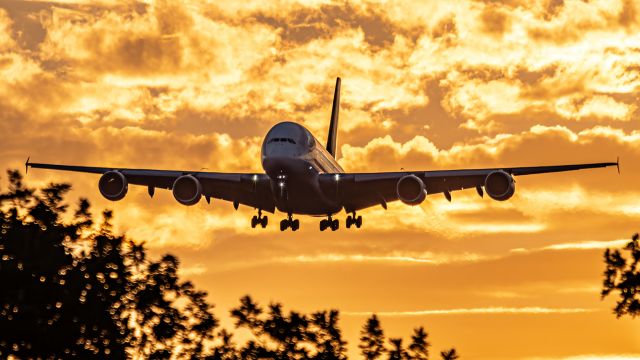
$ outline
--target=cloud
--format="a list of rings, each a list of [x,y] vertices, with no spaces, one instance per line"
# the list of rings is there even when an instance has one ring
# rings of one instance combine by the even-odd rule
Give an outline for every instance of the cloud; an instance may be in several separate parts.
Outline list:
[[[375,313],[380,316],[387,316],[391,317],[404,316],[417,316],[440,315],[476,315],[480,314],[484,315],[499,314],[532,314],[536,315],[555,314],[566,314],[585,313],[599,311],[596,309],[574,308],[557,308],[535,307],[522,307],[518,308],[504,307],[486,307],[484,308],[469,308],[447,309],[422,310],[414,311],[393,311],[371,312],[352,312],[350,311],[342,312],[343,315],[352,316],[369,316]]]
[[[280,258],[278,261],[286,263],[323,263],[346,262],[353,262],[357,263],[364,262],[382,262],[402,264],[402,263],[411,264],[422,264],[435,265],[457,263],[484,261],[493,258],[485,255],[471,253],[455,254],[438,254],[429,252],[421,253],[414,253],[392,252],[388,254],[330,254],[308,255],[301,255],[290,257]]]
[[[631,118],[637,108],[636,104],[629,104],[618,102],[609,96],[597,95],[590,98],[578,100],[565,98],[558,101],[557,106],[558,113],[567,118],[574,118],[578,121],[592,117],[596,119],[603,119],[601,118],[623,121],[631,121]]]
[[[534,251],[538,251],[551,250],[555,251],[572,250],[592,250],[597,249],[616,248],[620,248],[627,244],[630,241],[626,239],[619,239],[621,240],[597,241],[582,241],[571,243],[561,243],[549,245],[540,248],[530,249],[525,249],[519,248],[513,249],[510,251],[518,253]]]
[[[27,179],[33,186],[55,181],[74,182],[70,198],[89,197],[96,209],[114,208],[116,227],[137,240],[146,240],[154,255],[168,250],[183,258],[184,272],[197,277],[226,306],[248,291],[304,308],[330,306],[357,309],[433,309],[460,315],[441,324],[432,316],[433,330],[470,353],[495,357],[495,347],[512,352],[500,356],[523,357],[543,352],[525,347],[507,349],[478,333],[500,334],[501,329],[520,329],[533,337],[541,325],[519,316],[517,325],[498,314],[587,309],[580,317],[593,326],[581,326],[580,320],[556,322],[549,315],[539,335],[554,331],[576,334],[576,340],[558,336],[567,352],[608,353],[595,345],[614,339],[626,350],[635,345],[624,322],[607,321],[593,289],[600,277],[601,248],[615,245],[634,232],[640,212],[637,179],[640,174],[640,133],[637,129],[640,48],[638,7],[633,1],[517,1],[401,2],[251,1],[220,3],[213,1],[89,1],[71,0],[28,2],[9,0],[0,4],[0,133],[5,134],[0,151],[2,167],[22,167],[26,157],[43,162],[170,169],[207,169],[213,171],[260,171],[260,144],[267,129],[282,120],[299,121],[322,141],[326,134],[335,77],[343,79],[338,161],[349,171],[431,170],[612,161],[620,155],[622,176],[612,168],[558,174],[517,177],[516,195],[506,203],[478,197],[473,189],[454,193],[451,204],[438,194],[416,208],[395,203],[362,211],[364,228],[319,233],[316,218],[300,217],[303,226],[297,233],[277,231],[281,213],[271,215],[268,229],[251,229],[248,222],[255,210],[216,200],[191,207],[178,206],[168,191],[160,191],[150,200],[145,189],[132,186],[123,202],[109,203],[99,196],[96,176],[31,170]],[[467,317],[482,313],[493,317],[471,336],[450,329],[470,328]],[[395,325],[416,326],[409,316],[397,316]],[[536,341],[548,350],[555,345],[546,338]]]
[[[619,354],[601,353],[599,354],[592,354],[576,355],[560,357],[527,357],[526,360],[629,360],[640,359],[640,355],[636,354]]]
[[[438,148],[429,138],[419,135],[405,142],[395,141],[391,135],[370,140],[363,146],[342,145],[341,165],[350,171],[397,170],[401,167],[408,170],[444,169],[454,167],[493,167],[517,165],[535,165],[546,163],[566,163],[608,161],[615,160],[616,152],[621,154],[623,169],[629,164],[627,170],[634,173],[638,170],[633,164],[638,156],[637,145],[640,140],[640,134],[635,130],[629,132],[609,126],[596,126],[576,132],[560,125],[554,126],[536,125],[519,133],[501,134],[490,137],[479,137],[456,143],[449,148]],[[588,157],[584,155],[597,148],[602,150],[603,155],[594,153]],[[596,170],[592,174],[612,174]],[[567,175],[559,174],[552,176],[559,177]]]
[[[199,263],[189,266],[181,266],[178,271],[179,275],[188,277],[193,276],[200,276],[205,274],[207,270],[207,267],[203,264]]]
[[[5,52],[5,51],[13,49],[16,45],[12,36],[12,26],[13,22],[5,10],[0,8],[0,52]]]

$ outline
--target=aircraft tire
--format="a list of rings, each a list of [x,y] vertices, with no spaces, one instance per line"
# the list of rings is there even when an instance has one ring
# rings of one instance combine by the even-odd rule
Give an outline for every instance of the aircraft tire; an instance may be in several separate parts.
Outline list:
[[[331,223],[331,230],[334,231],[338,230],[339,228],[339,223],[338,219],[334,219]]]
[[[283,219],[280,223],[280,231],[285,231],[290,225],[288,220],[287,219]]]
[[[328,226],[328,221],[326,219],[322,219],[324,220],[321,220],[319,225],[320,229],[320,231],[325,231]]]

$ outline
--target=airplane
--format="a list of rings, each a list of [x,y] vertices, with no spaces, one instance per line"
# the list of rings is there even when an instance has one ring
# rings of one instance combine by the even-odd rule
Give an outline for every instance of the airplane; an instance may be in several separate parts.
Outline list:
[[[346,228],[362,227],[362,218],[356,211],[375,206],[382,206],[386,211],[388,203],[399,200],[405,204],[414,206],[422,203],[427,195],[442,194],[451,202],[451,191],[475,188],[481,198],[485,193],[491,198],[498,201],[505,201],[512,197],[515,191],[514,176],[548,173],[615,166],[619,167],[619,159],[614,162],[545,166],[472,169],[353,173],[345,172],[336,159],[336,153],[341,80],[338,76],[336,82],[327,142],[324,147],[309,130],[297,123],[285,121],[274,125],[265,136],[261,149],[261,160],[264,173],[230,173],[182,170],[162,170],[62,165],[26,162],[26,169],[36,168],[101,174],[98,184],[99,191],[107,200],[116,201],[123,199],[127,193],[129,184],[147,186],[149,196],[153,197],[156,188],[171,190],[178,203],[188,206],[196,205],[203,196],[209,204],[212,197],[232,202],[236,211],[240,204],[255,208],[258,213],[251,218],[251,228],[268,226],[268,217],[261,212],[275,213],[276,209],[288,215],[280,223],[280,230],[299,230],[300,222],[292,215],[306,215],[323,217],[319,225],[320,232],[330,228],[334,232],[339,229],[339,220],[332,217],[344,210],[346,214]]]

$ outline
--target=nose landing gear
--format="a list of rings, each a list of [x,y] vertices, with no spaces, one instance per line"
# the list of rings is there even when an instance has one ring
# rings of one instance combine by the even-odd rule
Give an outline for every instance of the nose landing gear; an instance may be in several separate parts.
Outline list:
[[[256,216],[254,215],[251,220],[251,228],[256,228],[259,224],[262,228],[266,228],[266,227],[268,223],[268,217],[266,216],[262,216],[261,210],[258,210],[258,215]]]
[[[300,224],[298,219],[293,219],[291,213],[289,213],[287,219],[283,219],[280,223],[280,230],[284,232],[287,228],[291,228],[292,231],[296,231],[300,228],[299,227]]]
[[[320,221],[320,231],[323,231],[328,228],[331,228],[332,232],[338,230],[339,226],[339,221],[338,219],[334,219],[329,215],[327,219],[324,219]]]
[[[346,221],[346,227],[349,228],[353,225],[357,226],[356,227],[356,228],[360,228],[362,225],[362,216],[356,216],[356,215],[355,211],[352,215],[347,216]]]

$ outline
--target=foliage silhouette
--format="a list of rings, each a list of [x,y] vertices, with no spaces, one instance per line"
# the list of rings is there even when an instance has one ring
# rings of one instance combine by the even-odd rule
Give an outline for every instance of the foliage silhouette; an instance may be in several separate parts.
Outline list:
[[[21,358],[52,357],[108,358],[123,358],[131,354],[151,358],[165,358],[172,354],[179,356],[203,356],[205,342],[212,339],[212,331],[217,324],[205,299],[206,293],[195,290],[191,283],[179,281],[177,274],[178,260],[169,254],[156,261],[146,261],[145,248],[112,233],[110,222],[112,215],[108,210],[103,213],[103,222],[95,229],[87,200],[81,199],[71,221],[62,222],[68,207],[62,202],[70,187],[66,184],[51,184],[38,192],[25,188],[20,173],[12,170],[9,174],[9,191],[0,195],[1,214],[0,221],[0,282],[2,307],[0,311],[0,357],[11,355]]]
[[[408,357],[408,353],[406,351],[403,347],[401,338],[392,338],[388,340],[391,344],[391,349],[388,350],[388,359],[391,360],[403,360],[407,358]]]
[[[361,353],[365,359],[370,360],[378,359],[380,357],[386,352],[386,348],[384,346],[384,332],[376,315],[372,315],[365,324],[361,332],[360,343],[359,348],[361,349]]]
[[[0,323],[0,358],[65,358],[74,357],[86,359],[121,358],[238,360],[243,359],[304,359],[337,360],[347,359],[346,344],[339,326],[338,310],[321,311],[305,314],[293,311],[285,312],[282,304],[274,303],[264,309],[249,296],[241,297],[239,306],[230,312],[237,329],[247,329],[251,338],[239,345],[234,342],[232,333],[218,327],[218,322],[207,299],[206,292],[197,290],[191,282],[179,280],[179,260],[171,255],[165,255],[156,261],[147,259],[144,243],[136,243],[112,232],[112,212],[104,210],[101,223],[95,225],[88,200],[81,199],[71,214],[63,199],[70,189],[68,184],[51,184],[37,191],[26,187],[19,171],[8,171],[9,186],[7,192],[0,192]],[[391,339],[391,347],[386,349],[384,333],[377,318],[374,314],[363,327],[359,346],[366,359],[376,359],[387,353],[390,359],[428,359],[427,334],[422,327],[415,329],[408,348],[403,348],[401,339]]]
[[[454,347],[452,349],[444,351],[441,352],[441,356],[443,360],[455,360],[460,358],[460,357]]]
[[[430,344],[427,340],[428,335],[422,326],[414,330],[414,334],[412,336],[412,342],[408,348],[408,354],[411,359],[420,360],[427,360],[429,357],[428,346],[429,348]]]
[[[239,307],[230,311],[237,328],[247,328],[253,336],[241,353],[242,359],[261,359],[265,358],[286,359],[346,359],[346,343],[342,338],[341,331],[338,326],[339,313],[335,310],[314,312],[309,316],[292,311],[285,315],[281,304],[270,304],[266,312],[248,296],[241,298],[241,303]]]
[[[606,249],[604,255],[605,267],[603,285],[601,293],[603,299],[613,292],[619,292],[619,296],[613,311],[618,318],[625,315],[633,317],[640,315],[640,249],[639,234],[634,234],[630,242],[623,249],[627,251],[629,256],[626,259],[618,249]]]

